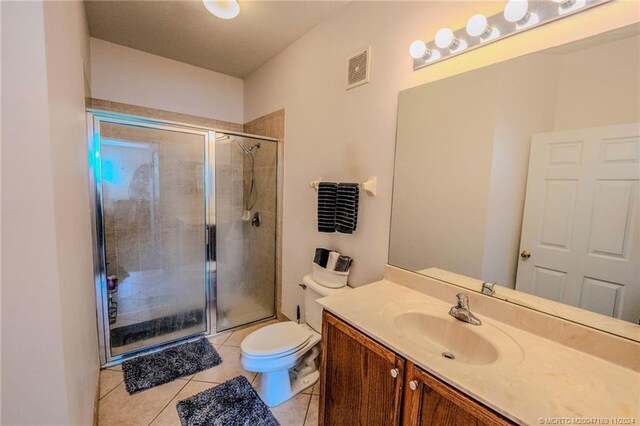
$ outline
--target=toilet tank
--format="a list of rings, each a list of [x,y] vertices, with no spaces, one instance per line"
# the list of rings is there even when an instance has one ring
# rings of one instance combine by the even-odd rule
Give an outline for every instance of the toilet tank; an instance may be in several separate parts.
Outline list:
[[[311,275],[307,275],[302,279],[306,287],[305,294],[305,323],[319,333],[321,333],[322,325],[322,306],[316,301],[323,297],[336,294],[345,291],[351,290],[351,288],[347,286],[336,289],[323,286],[312,279]]]

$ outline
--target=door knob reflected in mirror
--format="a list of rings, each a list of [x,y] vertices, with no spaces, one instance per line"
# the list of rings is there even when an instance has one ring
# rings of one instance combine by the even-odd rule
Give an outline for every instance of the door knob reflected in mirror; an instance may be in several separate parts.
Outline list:
[[[525,260],[530,258],[531,256],[531,255],[530,251],[526,250],[524,250],[520,253],[520,257]]]

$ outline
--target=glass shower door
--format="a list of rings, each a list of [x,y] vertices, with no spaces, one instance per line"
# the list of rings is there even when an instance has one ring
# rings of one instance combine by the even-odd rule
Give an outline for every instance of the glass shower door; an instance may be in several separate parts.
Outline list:
[[[106,361],[123,354],[146,349],[207,331],[207,209],[205,204],[206,184],[205,166],[208,136],[207,132],[101,118],[94,118],[94,164],[98,203],[101,209],[98,213],[99,229],[102,233],[102,293],[103,331],[106,344]]]
[[[216,192],[215,197],[216,283],[216,331],[222,331],[275,316],[276,215],[277,142],[230,134],[216,133],[215,148],[215,170]]]

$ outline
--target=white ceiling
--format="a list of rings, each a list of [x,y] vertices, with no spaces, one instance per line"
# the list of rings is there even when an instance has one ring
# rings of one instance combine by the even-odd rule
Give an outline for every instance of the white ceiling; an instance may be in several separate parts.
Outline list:
[[[93,0],[84,2],[91,36],[161,56],[240,78],[245,77],[333,13],[346,5],[347,1],[239,1],[241,9],[239,16],[231,20],[220,19],[207,12],[201,0],[165,1],[120,1]]]

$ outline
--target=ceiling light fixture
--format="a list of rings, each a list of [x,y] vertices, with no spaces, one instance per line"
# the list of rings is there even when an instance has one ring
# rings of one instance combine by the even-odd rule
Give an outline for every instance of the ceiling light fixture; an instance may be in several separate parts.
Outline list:
[[[536,27],[612,1],[608,0],[507,0],[504,11],[491,16],[476,14],[469,18],[465,27],[456,30],[448,27],[441,28],[431,41],[416,40],[409,46],[409,53],[413,61],[413,67],[414,71],[460,54],[492,43],[496,41]]]
[[[409,48],[409,52],[411,57],[415,59],[420,59],[424,57],[428,52],[428,49],[425,42],[421,40],[416,40],[411,43],[411,44]]]
[[[450,48],[455,49],[458,43],[458,39],[454,36],[453,31],[449,28],[442,28],[436,33],[435,37],[435,41],[436,45],[440,48]]]
[[[561,15],[583,8],[586,4],[585,0],[551,0],[558,5],[558,13]]]
[[[530,14],[527,0],[509,0],[507,4],[504,9],[504,18],[508,21],[514,23],[524,23],[529,20]]]
[[[203,3],[206,9],[215,16],[222,19],[232,19],[238,16],[240,9],[239,3],[235,0],[203,0]]]
[[[512,23],[515,23],[518,30],[537,24],[539,21],[538,15],[529,11],[529,4],[528,0],[509,0],[505,8],[503,13],[506,20]]]
[[[436,46],[442,49],[450,49],[451,53],[465,49],[467,45],[465,41],[458,38],[450,28],[445,28],[440,29],[435,36],[435,42]]]
[[[436,49],[432,49],[428,48],[425,42],[421,40],[416,40],[411,43],[409,48],[409,52],[411,57],[415,60],[419,60],[425,62],[434,61],[441,58],[441,53]]]
[[[498,37],[500,34],[499,30],[489,25],[486,17],[482,14],[476,14],[469,19],[467,23],[466,30],[469,35],[473,37],[480,37],[483,42],[494,38]]]

